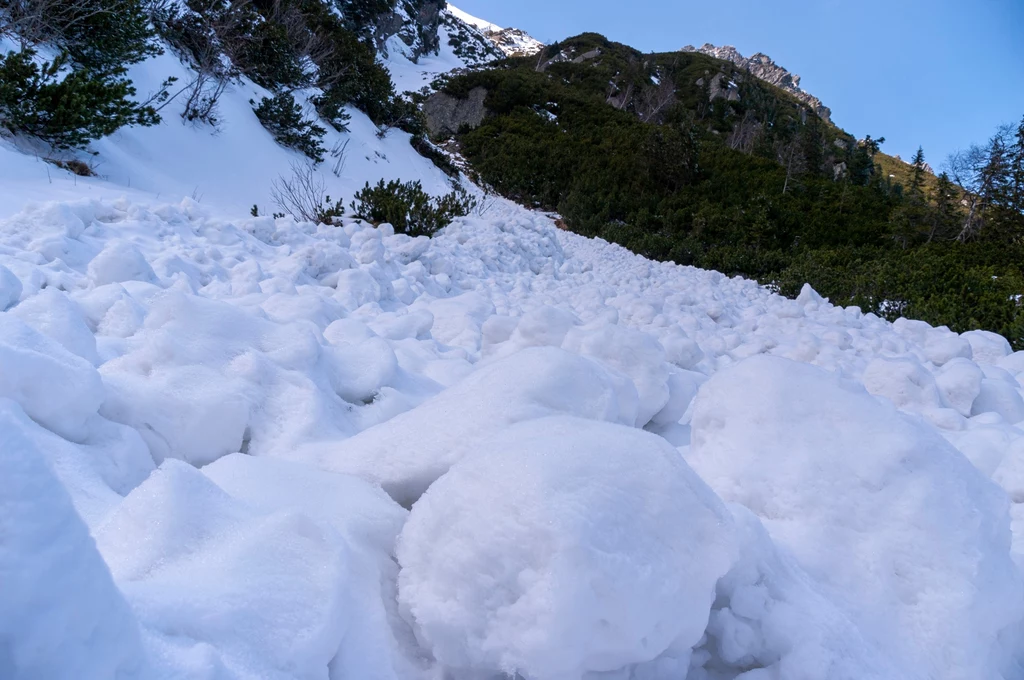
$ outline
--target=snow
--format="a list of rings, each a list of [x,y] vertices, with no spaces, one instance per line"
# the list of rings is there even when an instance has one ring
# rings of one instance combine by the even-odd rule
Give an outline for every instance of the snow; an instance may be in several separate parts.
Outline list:
[[[466,672],[501,673],[545,680],[580,678],[587,672],[617,671],[654,660],[671,647],[687,651],[700,639],[706,626],[715,584],[731,564],[734,550],[728,511],[666,441],[633,428],[556,416],[521,423],[478,445],[478,453],[459,462],[416,503],[398,541],[399,601],[422,643],[441,664]],[[678,672],[688,667],[688,653],[674,660]]]
[[[467,24],[483,31],[496,32],[503,30],[502,28],[488,21],[476,17],[460,9],[449,3],[446,9],[459,19]]]
[[[0,139],[0,657],[0,678],[479,680],[517,672],[525,680],[635,678],[677,680],[1018,678],[1024,674],[1024,354],[991,332],[962,333],[903,318],[892,324],[854,307],[835,306],[807,286],[791,301],[749,281],[638,257],[616,246],[558,230],[549,217],[496,198],[427,240],[345,218],[336,227],[248,213],[272,213],[271,184],[302,157],[273,143],[247,103],[263,91],[242,80],[224,94],[220,132],[182,124],[172,102],[158,128],[127,129],[93,146],[98,177],[76,178]],[[327,146],[348,151],[315,169],[329,194],[347,198],[366,181],[419,179],[433,194],[448,191],[449,179],[412,150],[406,133],[379,130],[354,111],[349,132],[329,131]],[[387,66],[410,90],[456,62],[447,52],[413,63],[393,49]],[[167,53],[135,68],[140,93],[185,68]]]
[[[1024,609],[1024,584],[1009,557],[1010,535],[1005,494],[930,428],[896,410],[892,401],[876,401],[862,388],[820,368],[759,355],[713,376],[698,396],[693,415],[693,445],[686,459],[724,500],[741,504],[763,520],[771,538],[794,555],[808,575],[883,649],[924,669],[928,678],[990,678],[997,668],[994,640],[1001,630],[1019,620]]]

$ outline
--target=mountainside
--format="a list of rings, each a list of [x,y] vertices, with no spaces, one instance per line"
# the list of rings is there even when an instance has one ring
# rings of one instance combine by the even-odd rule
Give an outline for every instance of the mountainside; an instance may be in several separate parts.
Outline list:
[[[646,54],[591,33],[552,44],[537,58],[517,60],[450,78],[426,104],[427,126],[437,140],[453,139],[479,180],[511,199],[560,214],[569,230],[614,241],[647,256],[753,277],[791,296],[807,281],[830,297],[894,320],[905,315],[964,331],[979,326],[1005,334],[1018,347],[1024,347],[1024,315],[1017,301],[1024,290],[1022,241],[1012,234],[1024,234],[1024,199],[998,199],[1009,209],[990,210],[986,238],[962,238],[976,196],[928,173],[880,155],[881,139],[858,139],[820,118],[805,102],[732,63],[697,52]],[[1002,182],[1010,182],[1008,167],[1024,167],[1024,137],[998,144],[1000,166],[993,166],[980,151],[974,168],[1003,167]]]
[[[909,175],[904,189],[877,170],[878,147],[823,122],[805,102],[727,61],[696,53],[645,54],[591,33],[565,40],[528,58],[507,58],[478,27],[433,2],[286,0],[153,6],[138,0],[76,0],[41,24],[29,1],[0,5],[0,677],[4,680],[819,680],[1011,680],[1024,674],[1024,355],[972,319],[999,320],[1019,342],[1020,251],[1010,242],[913,244],[911,226],[930,216]],[[902,309],[954,316],[966,332],[896,316],[908,276],[943,305]],[[840,290],[849,271],[881,261],[887,268],[853,281],[867,302],[824,298],[807,279]],[[739,265],[768,272],[785,263],[785,295],[733,272]],[[1013,209],[1006,194],[976,212]],[[878,294],[893,322],[869,310]],[[1018,158],[1007,131],[1005,162]]]
[[[453,15],[466,24],[478,29],[506,57],[523,57],[535,55],[545,46],[533,38],[523,30],[515,28],[502,28],[490,22],[476,18],[449,4],[448,9]]]
[[[716,47],[708,42],[698,48],[688,45],[681,49],[686,52],[697,52],[733,63],[760,79],[787,91],[809,106],[823,121],[830,122],[831,111],[816,97],[800,88],[800,76],[793,74],[777,64],[769,57],[762,53],[757,53],[748,58],[744,57],[732,46]]]

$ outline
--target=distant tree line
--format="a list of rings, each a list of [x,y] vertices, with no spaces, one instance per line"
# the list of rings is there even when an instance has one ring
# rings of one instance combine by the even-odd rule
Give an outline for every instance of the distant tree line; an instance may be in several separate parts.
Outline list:
[[[752,277],[786,294],[795,294],[806,281],[837,304],[854,305],[891,319],[904,315],[960,330],[980,327],[1003,333],[1017,348],[1024,348],[1024,319],[1020,304],[1024,290],[1024,229],[1020,189],[1024,144],[1019,126],[1001,129],[989,143],[950,158],[948,172],[933,177],[920,151],[908,167],[880,152],[884,138],[857,139],[819,118],[789,94],[753,78],[730,63],[693,53],[645,54],[589,33],[549,47],[535,58],[507,60],[489,69],[450,78],[443,86],[448,95],[464,96],[474,87],[485,87],[488,116],[478,128],[460,130],[457,141],[479,180],[516,201],[560,213],[570,230],[616,242],[646,256]],[[900,163],[902,182],[881,169],[881,162]]]

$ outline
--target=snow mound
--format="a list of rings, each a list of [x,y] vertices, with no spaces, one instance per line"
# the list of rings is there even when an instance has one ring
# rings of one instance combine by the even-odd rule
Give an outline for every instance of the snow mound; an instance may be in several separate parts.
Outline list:
[[[632,386],[615,381],[596,363],[554,348],[535,348],[526,350],[473,372],[470,376],[416,408],[342,442],[311,445],[296,455],[314,461],[322,468],[357,475],[381,484],[396,501],[408,507],[436,480],[461,458],[479,447],[484,439],[511,424],[555,414],[564,414],[597,420],[633,423],[633,411],[623,412],[622,404],[633,405],[636,399]]]
[[[147,678],[138,626],[82,520],[78,516],[66,491],[54,476],[36,446],[22,434],[24,415],[14,403],[4,398],[0,403],[0,544],[0,677],[12,680],[103,678]]]
[[[763,520],[769,533],[858,625],[867,638],[896,658],[910,658],[934,678],[990,678],[998,661],[994,641],[1001,630],[1021,617],[1023,592],[1019,575],[1009,557],[1009,533],[1006,496],[928,426],[869,396],[862,388],[818,368],[773,357],[753,357],[713,376],[698,395],[693,414],[693,446],[686,460],[723,499],[743,505]]]
[[[459,462],[415,504],[399,541],[399,600],[420,639],[438,661],[461,677],[490,672],[547,680],[580,678],[590,672],[614,671],[652,661],[672,646],[686,651],[700,639],[706,625],[716,580],[730,567],[735,549],[727,510],[663,439],[627,427],[556,415],[516,425],[476,446],[476,451]],[[688,659],[676,660],[684,670]]]

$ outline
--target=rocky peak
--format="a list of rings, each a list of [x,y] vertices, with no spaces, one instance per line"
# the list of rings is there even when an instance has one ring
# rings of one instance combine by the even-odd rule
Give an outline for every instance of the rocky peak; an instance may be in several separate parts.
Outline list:
[[[485,37],[506,57],[514,57],[533,56],[546,46],[532,37],[523,30],[515,28],[502,28],[490,22],[475,17],[448,3],[447,8],[451,14],[468,25],[476,29]]]
[[[800,88],[800,76],[792,73],[776,63],[768,55],[759,52],[746,59],[735,47],[728,45],[719,47],[706,43],[698,48],[688,44],[681,51],[699,53],[730,62],[747,71],[757,78],[791,93],[817,113],[824,120],[830,122],[830,110],[816,97]]]

